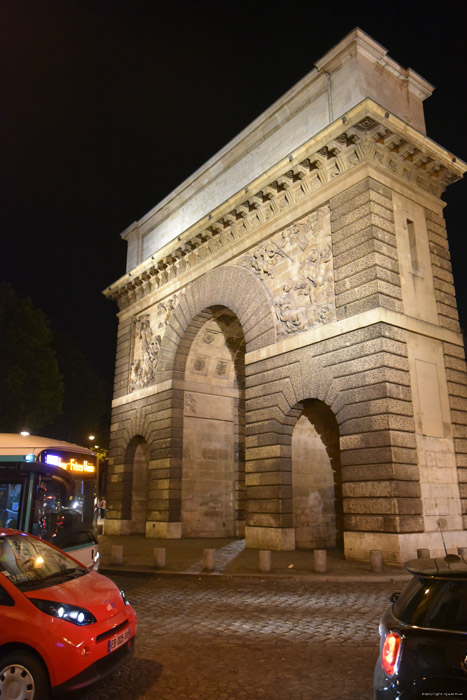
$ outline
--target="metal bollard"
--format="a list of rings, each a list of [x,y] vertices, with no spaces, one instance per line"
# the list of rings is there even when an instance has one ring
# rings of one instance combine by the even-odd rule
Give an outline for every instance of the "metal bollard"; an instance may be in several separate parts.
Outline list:
[[[383,569],[383,558],[381,550],[370,550],[370,555],[371,571],[377,573],[381,573]]]
[[[203,555],[204,563],[204,570],[209,571],[213,571],[215,567],[214,564],[214,557],[215,549],[204,549]]]
[[[271,550],[259,550],[259,571],[264,572],[271,572]]]
[[[327,570],[327,550],[313,550],[314,564],[314,569],[316,572],[325,573]]]
[[[166,564],[166,548],[154,548],[154,566],[157,568],[164,568]]]
[[[430,558],[430,550],[426,548],[417,548],[417,558],[420,559],[426,558]]]
[[[111,549],[111,563],[120,565],[123,564],[123,546],[119,545],[114,545]]]

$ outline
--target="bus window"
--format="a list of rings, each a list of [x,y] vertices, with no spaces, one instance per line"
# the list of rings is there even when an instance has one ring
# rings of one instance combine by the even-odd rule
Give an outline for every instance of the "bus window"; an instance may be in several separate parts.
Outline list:
[[[95,530],[97,526],[97,498],[95,481],[87,479],[77,479],[75,476],[75,496],[71,506],[80,514],[83,528],[87,530]]]
[[[93,499],[90,495],[92,507],[87,507],[88,500],[86,492],[87,483],[82,484],[80,480],[75,481],[75,494],[72,500],[68,500],[62,482],[38,474],[36,481],[32,534],[36,535],[60,548],[72,547],[84,544],[90,540],[90,533],[93,529]]]
[[[19,508],[22,494],[22,484],[18,483],[0,483],[0,527],[5,527],[17,529],[19,524],[18,521]]]

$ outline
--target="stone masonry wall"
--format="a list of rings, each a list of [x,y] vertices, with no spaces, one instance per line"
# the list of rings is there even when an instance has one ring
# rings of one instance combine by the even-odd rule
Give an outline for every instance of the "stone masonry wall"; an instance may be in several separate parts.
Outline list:
[[[337,317],[343,319],[373,308],[383,307],[396,311],[402,311],[402,306],[391,189],[371,178],[367,178],[330,199]]]
[[[445,342],[443,346],[447,377],[453,434],[458,472],[459,486],[464,525],[467,529],[467,378],[464,348]],[[458,315],[447,234],[444,218],[427,209],[426,214],[427,228],[429,240],[438,317],[440,325],[451,330],[459,332]]]
[[[445,222],[443,217],[436,214],[427,208],[425,211],[430,250],[438,318],[439,323],[442,327],[459,332],[458,314],[453,281],[451,262]]]
[[[290,527],[290,438],[297,416],[295,405],[306,398],[319,398],[334,411],[340,430],[345,523],[345,530],[369,530],[379,532],[410,532],[422,530],[420,493],[406,345],[403,332],[383,324],[377,324],[304,349],[247,366],[247,400],[246,405],[248,526]]]

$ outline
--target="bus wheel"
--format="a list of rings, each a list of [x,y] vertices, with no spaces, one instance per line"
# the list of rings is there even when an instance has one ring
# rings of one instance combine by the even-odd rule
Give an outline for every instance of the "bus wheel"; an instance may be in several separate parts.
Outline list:
[[[7,653],[0,661],[0,700],[48,700],[49,696],[49,692],[47,675],[43,665],[34,655],[22,650]]]

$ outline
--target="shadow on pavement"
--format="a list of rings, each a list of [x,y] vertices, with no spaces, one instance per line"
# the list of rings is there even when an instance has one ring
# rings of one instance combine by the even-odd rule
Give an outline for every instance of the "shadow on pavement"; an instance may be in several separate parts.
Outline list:
[[[128,689],[132,688],[131,698],[136,700],[145,696],[159,679],[163,670],[163,666],[152,659],[146,659],[135,656],[123,666],[96,683],[87,688],[64,695],[57,696],[55,700],[98,700],[112,697],[112,700],[129,700]]]

